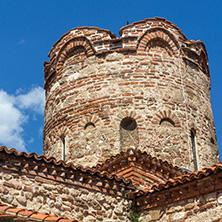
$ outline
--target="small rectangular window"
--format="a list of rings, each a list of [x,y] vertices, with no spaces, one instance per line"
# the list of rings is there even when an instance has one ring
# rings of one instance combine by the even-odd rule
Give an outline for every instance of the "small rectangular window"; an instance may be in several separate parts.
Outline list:
[[[196,145],[195,138],[195,134],[191,129],[191,142],[192,148],[193,158],[194,166],[194,170],[198,170],[197,158]]]

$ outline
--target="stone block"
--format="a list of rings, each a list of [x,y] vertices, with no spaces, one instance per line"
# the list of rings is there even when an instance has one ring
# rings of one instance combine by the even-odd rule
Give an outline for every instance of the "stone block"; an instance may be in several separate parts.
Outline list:
[[[149,213],[153,221],[154,220],[159,220],[162,216],[164,213],[165,212],[161,209],[158,209],[154,210],[149,210]]]
[[[25,196],[20,196],[15,199],[22,205],[25,206],[27,202],[27,200]]]
[[[108,54],[106,58],[107,61],[118,61],[122,59],[123,58],[123,54],[119,53],[110,53],[112,54]]]
[[[216,200],[217,196],[216,198],[216,192],[212,193],[210,193],[205,196],[207,197],[205,197],[207,202],[210,201]]]
[[[173,221],[176,221],[181,219],[185,217],[186,213],[184,212],[180,212],[176,213],[173,217]]]
[[[152,218],[150,214],[148,214],[144,216],[141,216],[142,221],[147,222],[153,221],[152,220]]]
[[[195,205],[195,203],[189,203],[187,204],[186,204],[184,208],[186,209],[184,210],[189,210],[193,208]]]

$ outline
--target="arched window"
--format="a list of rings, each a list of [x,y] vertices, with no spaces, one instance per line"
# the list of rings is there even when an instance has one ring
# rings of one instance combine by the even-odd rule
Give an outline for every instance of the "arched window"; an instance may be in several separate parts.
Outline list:
[[[126,148],[132,145],[137,146],[138,144],[138,135],[137,124],[134,118],[130,117],[124,117],[120,123],[120,143],[121,149]]]
[[[95,128],[95,124],[91,122],[88,122],[86,125],[85,123],[84,130],[89,131],[93,130]]]
[[[161,118],[160,125],[163,126],[167,126],[171,127],[175,125],[172,119],[168,118],[163,118],[162,120]]]
[[[130,117],[126,117],[123,119],[122,120],[120,124],[121,127],[126,130],[131,131],[135,129],[136,129],[137,125],[136,121],[132,118]]]
[[[191,139],[191,143],[193,156],[194,170],[198,170],[197,156],[196,145],[196,140],[195,142],[196,138],[195,131],[193,130],[191,130],[191,135],[190,133]]]
[[[66,67],[70,65],[78,63],[83,62],[86,57],[86,52],[84,47],[80,46],[75,48],[74,49],[72,52],[69,52],[68,56],[67,56],[65,61],[63,65],[65,66],[63,67]]]

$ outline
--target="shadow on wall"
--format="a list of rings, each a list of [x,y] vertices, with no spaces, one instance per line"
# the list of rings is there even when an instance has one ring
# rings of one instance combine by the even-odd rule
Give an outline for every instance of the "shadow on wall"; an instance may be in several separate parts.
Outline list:
[[[133,146],[137,147],[139,142],[138,131],[137,124],[134,118],[130,117],[127,117],[123,118],[120,124],[120,146],[122,150],[125,148],[130,147],[128,146],[135,145]]]

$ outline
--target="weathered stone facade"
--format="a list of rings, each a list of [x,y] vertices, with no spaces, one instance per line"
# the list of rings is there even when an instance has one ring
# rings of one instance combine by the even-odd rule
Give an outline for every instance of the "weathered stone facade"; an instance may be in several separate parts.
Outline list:
[[[161,18],[148,19],[125,26],[120,31],[120,38],[116,38],[110,31],[93,27],[86,27],[76,28],[63,35],[54,45],[49,54],[50,61],[45,63],[45,83],[46,95],[44,141],[44,152],[45,156],[51,156],[78,164],[91,166],[133,145],[150,154],[168,161],[179,166],[194,169],[194,162],[196,162],[196,168],[200,169],[218,162],[218,149],[210,98],[210,78],[207,55],[204,44],[200,41],[188,41],[182,32],[173,23]],[[195,147],[192,151],[191,130],[195,137],[193,143]]]
[[[179,222],[190,221],[196,221],[217,222],[221,221],[222,213],[222,163],[216,164],[208,168],[202,170],[189,173],[160,159],[158,159],[140,151],[131,148],[110,159],[106,160],[103,164],[99,164],[93,168],[85,168],[71,164],[68,164],[63,161],[56,161],[53,157],[38,156],[34,153],[28,154],[1,146],[0,153],[0,222],[6,218],[10,221],[18,220],[21,221],[42,221],[75,222],[102,221],[106,222],[117,221],[140,221],[144,222],[153,221],[175,221]]]
[[[104,221],[108,222],[117,221],[128,221],[128,211],[129,213],[127,194],[134,188],[129,184],[120,179],[116,180],[115,177],[110,177],[105,175],[101,176],[98,172],[76,168],[72,165],[65,165],[64,162],[56,162],[54,158],[48,159],[36,155],[32,155],[27,158],[26,155],[20,155],[15,151],[11,151],[7,153],[6,147],[0,147],[0,204],[6,204],[14,207],[23,208],[49,214],[67,218],[74,218],[79,221],[89,222]]]
[[[171,221],[180,222],[187,222],[202,221],[206,222],[221,221],[222,215],[222,191],[218,191],[220,192],[215,192],[200,196],[179,202],[175,203],[162,207],[155,208],[151,210],[143,212],[140,219],[145,222],[157,221],[164,222],[173,222]]]
[[[49,54],[50,61],[45,63],[45,83],[46,95],[44,141],[44,155],[39,156],[33,152],[29,154],[0,146],[0,221],[34,221],[81,222],[142,221],[185,222],[198,221],[217,222],[222,221],[222,162],[201,170],[196,170],[218,162],[218,150],[210,99],[210,77],[206,49],[201,41],[188,40],[173,23],[161,18],[153,18],[134,23],[120,29],[120,39],[109,31],[93,27],[76,28],[63,35],[55,44]],[[193,172],[183,168],[195,169]]]

